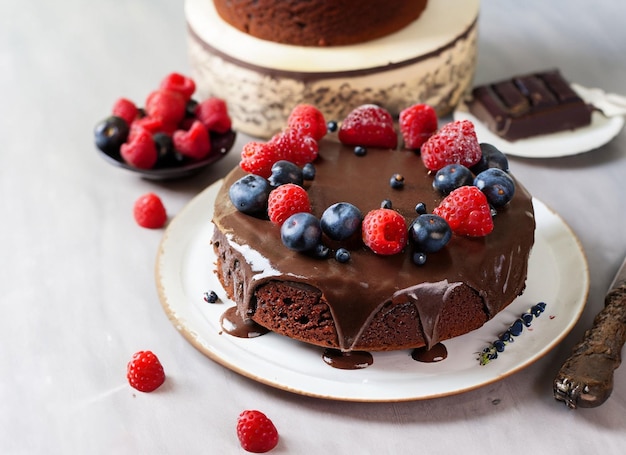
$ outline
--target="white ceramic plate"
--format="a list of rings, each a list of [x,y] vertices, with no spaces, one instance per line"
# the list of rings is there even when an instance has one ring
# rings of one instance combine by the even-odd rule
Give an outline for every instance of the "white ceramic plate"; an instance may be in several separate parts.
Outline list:
[[[572,131],[568,131],[522,139],[511,142],[504,139],[492,132],[482,123],[470,113],[466,105],[461,103],[453,114],[454,120],[469,120],[473,122],[479,142],[490,143],[506,154],[526,158],[553,158],[574,155],[594,150],[604,145],[613,139],[622,129],[624,125],[624,117],[620,115],[606,117],[597,111],[592,113],[592,121],[590,125]],[[591,102],[589,90],[576,85],[578,94],[587,102]]]
[[[222,333],[219,321],[221,314],[234,303],[227,300],[214,273],[214,257],[211,245],[213,203],[220,185],[219,180],[193,199],[169,224],[159,249],[156,266],[156,280],[162,305],[174,325],[193,346],[218,363],[256,381],[299,394],[337,400],[379,402],[403,401],[433,398],[467,391],[501,379],[527,366],[545,354],[562,340],[578,320],[587,298],[589,280],[586,259],[576,237],[562,219],[539,201],[534,201],[537,222],[536,241],[531,257],[526,293],[477,331],[443,342],[449,352],[446,360],[436,363],[422,363],[412,360],[409,351],[374,353],[374,364],[362,370],[341,370],[328,366],[322,359],[322,348],[307,345],[273,333],[251,339],[241,339]],[[477,353],[489,344],[526,310],[539,301],[547,302],[547,308],[498,358],[482,367],[477,360]],[[202,297],[207,290],[215,290],[223,303],[209,304]]]

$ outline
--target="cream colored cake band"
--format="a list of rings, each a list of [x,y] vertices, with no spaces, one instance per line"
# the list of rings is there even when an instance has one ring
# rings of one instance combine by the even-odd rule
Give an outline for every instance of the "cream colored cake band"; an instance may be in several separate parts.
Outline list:
[[[357,45],[325,48],[313,48],[276,44],[254,38],[240,32],[221,20],[209,0],[187,0],[186,7],[192,76],[197,82],[197,97],[218,96],[226,100],[236,130],[256,137],[267,138],[284,127],[289,112],[297,103],[309,103],[318,107],[328,120],[340,120],[356,106],[367,103],[376,103],[386,108],[395,116],[410,104],[420,102],[432,104],[440,115],[448,114],[456,105],[472,82],[476,61],[478,1],[439,0],[430,3],[420,19],[401,31],[384,38]]]

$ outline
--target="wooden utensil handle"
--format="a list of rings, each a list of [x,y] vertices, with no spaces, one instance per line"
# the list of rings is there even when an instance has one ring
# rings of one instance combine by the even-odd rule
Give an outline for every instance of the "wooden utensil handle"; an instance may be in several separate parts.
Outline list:
[[[555,399],[565,402],[567,406],[573,409],[578,407],[585,408],[591,408],[601,405],[610,395],[613,389],[613,380],[614,370],[621,364],[621,351],[626,339],[626,284],[613,290],[606,296],[604,308],[595,317],[592,328],[586,331],[581,341],[573,349],[571,355],[562,366],[555,379],[553,385]]]

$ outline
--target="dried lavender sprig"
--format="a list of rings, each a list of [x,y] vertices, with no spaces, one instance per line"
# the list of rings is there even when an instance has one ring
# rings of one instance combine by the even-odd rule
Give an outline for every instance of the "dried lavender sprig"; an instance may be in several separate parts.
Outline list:
[[[514,342],[514,338],[518,336],[522,333],[524,326],[528,328],[531,324],[533,319],[545,311],[546,303],[540,301],[525,312],[515,321],[510,325],[508,329],[499,336],[499,338],[492,343],[481,352],[477,353],[478,357],[477,359],[481,366],[488,364],[492,360],[496,359],[499,353],[503,352],[507,344]]]

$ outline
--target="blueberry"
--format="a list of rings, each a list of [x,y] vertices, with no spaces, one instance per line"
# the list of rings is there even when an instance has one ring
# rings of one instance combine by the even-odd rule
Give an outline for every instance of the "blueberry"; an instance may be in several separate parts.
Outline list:
[[[413,253],[412,258],[413,263],[420,266],[425,264],[427,259],[427,254],[421,251],[417,251]]]
[[[274,187],[289,183],[291,183],[302,186],[303,182],[303,174],[301,168],[289,161],[283,160],[279,160],[272,165],[271,170],[271,175],[268,179],[269,183]]]
[[[327,131],[333,133],[337,131],[338,127],[338,125],[336,121],[328,121],[327,124]]]
[[[361,224],[363,217],[362,213],[357,207],[350,203],[346,202],[338,202],[327,208],[323,213],[320,220],[321,227],[324,233],[330,238],[334,240],[343,240],[349,238],[360,229]]]
[[[381,201],[380,208],[391,209],[392,209],[393,205],[391,200],[389,199],[385,199]]]
[[[394,173],[390,179],[390,185],[392,189],[402,189],[404,186],[404,177],[400,174],[395,174]]]
[[[109,116],[95,126],[94,133],[95,144],[99,149],[108,155],[118,159],[120,158],[120,147],[127,140],[129,132],[129,127],[125,120],[117,116]]]
[[[248,174],[233,183],[229,189],[229,197],[234,206],[241,212],[252,215],[259,215],[266,212],[268,198],[272,188],[268,181],[262,177],[254,174]]]
[[[498,168],[490,168],[478,174],[474,180],[474,185],[480,189],[485,195],[490,205],[497,208],[502,207],[508,203],[513,197],[515,190],[515,184],[512,178],[504,171]]]
[[[307,212],[300,212],[292,215],[286,220],[281,227],[281,239],[284,245],[288,248],[295,251],[302,252],[311,251],[317,247],[321,240],[322,232],[320,225],[320,221],[313,215]]]
[[[218,300],[218,295],[214,292],[216,291],[206,291],[204,295],[204,300],[209,303],[216,303]]]
[[[499,340],[506,343],[506,342],[510,342],[513,341],[511,332],[508,330],[506,331],[500,335]]]
[[[336,250],[335,256],[336,260],[341,263],[348,263],[351,257],[350,252],[345,248],[340,248]]]
[[[320,259],[326,259],[330,256],[331,252],[330,248],[327,246],[321,243],[317,244],[311,251],[313,257]]]
[[[427,212],[426,205],[422,202],[418,202],[420,203],[416,204],[415,209],[416,213],[420,215],[428,213]]]
[[[357,156],[364,156],[367,154],[367,150],[365,147],[361,146],[355,146],[354,150],[354,154]]]
[[[184,156],[175,150],[173,141],[171,136],[167,134],[159,132],[152,135],[157,151],[157,161],[154,168],[163,168],[179,166],[183,164],[186,160]]]
[[[473,179],[473,174],[468,168],[460,164],[448,164],[436,172],[433,182],[433,187],[437,190],[444,194],[448,194],[458,187],[468,185],[472,185]]]
[[[196,118],[196,114],[195,112],[199,102],[193,99],[189,99],[186,104],[185,117],[194,119]]]
[[[481,160],[470,169],[476,174],[477,174],[489,168],[498,168],[506,172],[509,172],[509,164],[506,155],[494,146],[487,143],[481,143],[480,146],[482,153]]]
[[[431,214],[425,214],[419,216],[414,220],[409,229],[409,234],[416,250],[426,253],[432,253],[438,251],[446,245],[452,236],[451,228],[445,219],[437,215]]]
[[[315,166],[311,163],[308,163],[303,166],[302,171],[302,175],[304,180],[308,180],[309,181],[314,180],[316,174],[316,170]]]

